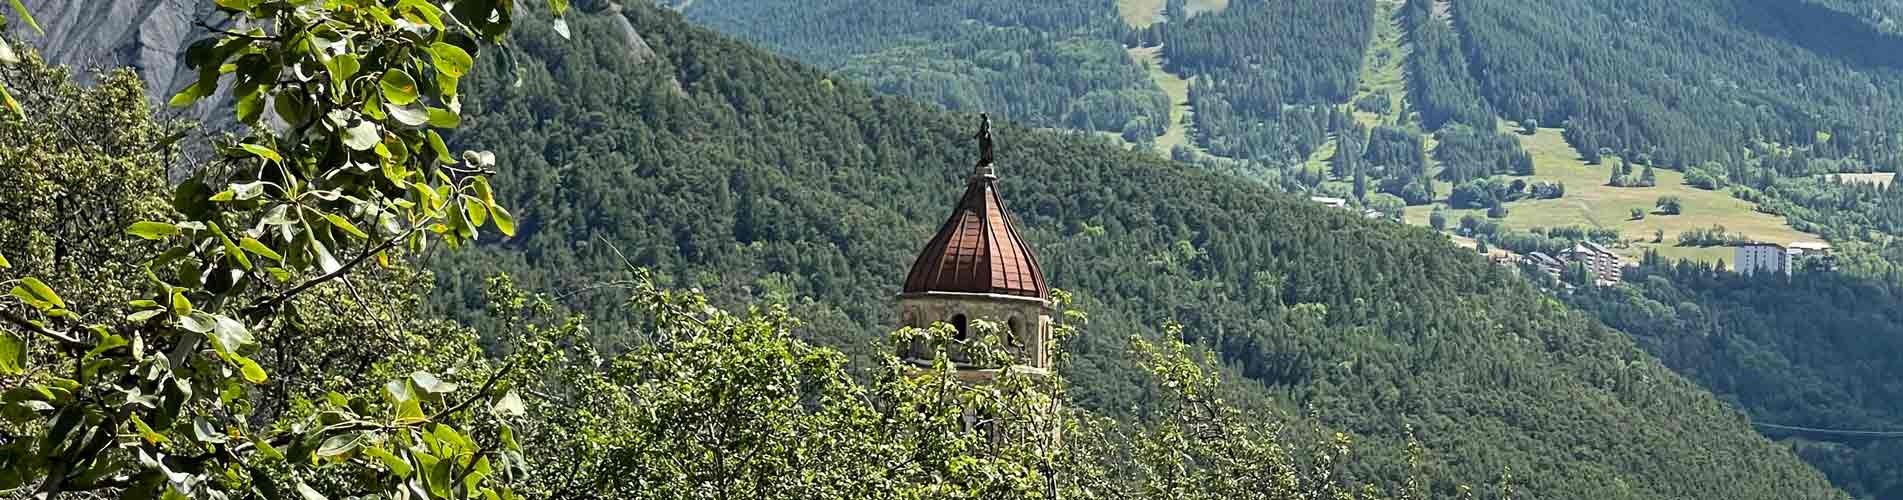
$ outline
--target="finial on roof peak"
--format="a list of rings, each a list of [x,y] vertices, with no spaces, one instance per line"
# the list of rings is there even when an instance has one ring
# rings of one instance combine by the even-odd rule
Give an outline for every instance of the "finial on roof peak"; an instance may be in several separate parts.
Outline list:
[[[975,166],[973,180],[990,179],[996,179],[993,169],[994,158],[994,143],[991,128],[991,121],[987,113],[981,113],[979,130],[975,137],[979,141],[980,157]]]

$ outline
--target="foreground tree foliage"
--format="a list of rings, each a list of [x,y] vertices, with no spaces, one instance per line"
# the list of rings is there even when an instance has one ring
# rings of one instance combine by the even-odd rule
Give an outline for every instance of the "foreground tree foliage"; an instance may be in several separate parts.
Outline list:
[[[116,72],[95,90],[80,90],[32,56],[3,74],[33,112],[4,116],[7,196],[5,251],[24,263],[5,277],[11,295],[0,307],[0,374],[5,377],[6,442],[0,457],[0,490],[24,488],[37,497],[103,489],[127,497],[325,496],[512,497],[484,479],[520,466],[505,419],[521,415],[519,400],[495,385],[501,375],[453,341],[422,357],[376,345],[418,343],[399,332],[416,325],[397,309],[416,302],[388,300],[391,286],[418,282],[402,270],[365,271],[372,260],[386,267],[437,239],[452,246],[475,238],[482,225],[513,233],[511,214],[494,203],[486,178],[494,169],[493,155],[468,153],[458,162],[433,128],[455,128],[459,120],[458,79],[469,70],[477,44],[499,42],[510,26],[512,6],[505,2],[365,2],[342,0],[313,4],[267,1],[217,3],[234,24],[193,45],[185,57],[200,78],[170,101],[182,106],[231,84],[245,135],[217,140],[217,157],[168,191],[157,169],[171,160],[159,154],[184,136],[151,121],[135,78]],[[364,376],[400,366],[451,368],[444,376],[487,377],[473,394],[425,370],[402,373],[376,391],[333,379],[353,363]],[[374,281],[382,302],[366,302],[360,281]],[[345,332],[364,342],[323,342],[327,332]]]
[[[799,324],[782,305],[731,313],[712,307],[701,294],[658,289],[644,273],[631,284],[630,305],[650,318],[650,342],[622,355],[605,357],[589,347],[579,319],[548,324],[554,307],[501,279],[490,282],[491,311],[525,327],[510,335],[529,372],[545,370],[551,378],[528,404],[535,421],[522,429],[534,465],[522,492],[545,498],[1192,498],[1266,499],[1389,498],[1389,488],[1357,481],[1345,466],[1355,444],[1343,434],[1312,442],[1224,401],[1220,369],[1208,354],[1174,341],[1158,345],[1133,337],[1128,352],[1145,371],[1145,388],[1154,394],[1138,411],[1156,416],[1140,424],[1121,423],[1078,409],[1065,398],[1067,382],[1059,375],[1041,379],[1008,369],[991,385],[958,383],[945,349],[974,349],[1003,367],[997,325],[979,324],[987,339],[960,346],[949,327],[895,332],[891,346],[924,336],[940,348],[934,361],[924,368],[888,355],[864,377],[851,372],[844,354],[797,339]],[[1068,310],[1057,334],[1061,343],[1079,333],[1084,315]],[[1400,498],[1422,498],[1421,479],[1392,487]]]

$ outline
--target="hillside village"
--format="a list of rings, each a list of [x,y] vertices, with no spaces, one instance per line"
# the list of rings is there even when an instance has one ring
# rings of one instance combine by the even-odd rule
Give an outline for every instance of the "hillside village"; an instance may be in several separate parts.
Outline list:
[[[1588,275],[1594,284],[1603,286],[1621,283],[1628,261],[1612,249],[1594,241],[1577,241],[1570,247],[1554,253],[1535,251],[1522,253],[1491,247],[1483,249],[1474,240],[1448,235],[1458,245],[1478,250],[1494,264],[1536,270],[1556,278],[1576,264]],[[1831,244],[1814,241],[1798,241],[1787,244],[1752,241],[1731,245],[1733,256],[1729,261],[1731,271],[1744,275],[1769,274],[1791,275],[1798,270],[1825,271],[1834,269],[1835,261]],[[1400,221],[1402,217],[1371,208],[1357,208],[1347,198],[1311,196],[1309,201],[1331,208],[1354,212],[1366,219]]]

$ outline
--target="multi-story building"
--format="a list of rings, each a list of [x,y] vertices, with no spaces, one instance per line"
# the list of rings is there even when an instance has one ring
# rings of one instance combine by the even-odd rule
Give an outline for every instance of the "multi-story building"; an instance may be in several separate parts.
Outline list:
[[[1599,284],[1615,284],[1622,281],[1623,263],[1619,257],[1608,249],[1598,244],[1591,242],[1580,242],[1573,247],[1560,252],[1559,258],[1568,263],[1579,263],[1595,276],[1596,280]]]
[[[1747,275],[1755,275],[1761,273],[1769,273],[1789,275],[1791,271],[1791,258],[1792,254],[1785,246],[1773,243],[1753,242],[1736,247],[1733,268],[1736,272]]]

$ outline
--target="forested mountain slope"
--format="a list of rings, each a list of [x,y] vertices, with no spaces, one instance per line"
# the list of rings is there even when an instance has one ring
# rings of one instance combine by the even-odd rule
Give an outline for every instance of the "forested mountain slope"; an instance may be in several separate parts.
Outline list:
[[[1451,495],[1454,482],[1488,483],[1510,466],[1517,491],[1537,498],[1812,498],[1833,496],[1823,477],[1751,430],[1740,415],[1642,352],[1627,338],[1541,295],[1503,270],[1458,250],[1428,231],[1375,222],[1083,136],[1007,126],[1000,129],[1002,190],[1055,285],[1076,292],[1092,318],[1072,377],[1085,404],[1111,415],[1144,397],[1118,353],[1128,335],[1153,335],[1174,320],[1187,337],[1210,346],[1259,387],[1249,390],[1294,414],[1309,413],[1382,449],[1395,450],[1410,426],[1429,449],[1426,466],[1438,493]],[[444,308],[472,316],[482,277],[501,270],[563,298],[602,321],[596,332],[609,342],[639,342],[638,330],[617,330],[621,294],[597,292],[623,276],[624,263],[654,268],[675,286],[698,287],[729,300],[752,297],[792,304],[812,338],[864,352],[893,324],[891,302],[910,259],[944,215],[975,155],[969,140],[975,118],[898,99],[690,26],[677,13],[631,5],[623,13],[656,53],[653,60],[629,58],[609,14],[576,16],[574,41],[562,41],[532,21],[523,21],[515,40],[523,85],[494,58],[480,68],[465,105],[470,117],[457,147],[496,150],[518,219],[518,238],[435,259]],[[1379,477],[1398,478],[1405,469],[1397,453],[1364,455],[1356,466]]]
[[[1742,170],[1747,164],[1740,150],[1761,141],[1807,149],[1814,157],[1853,158],[1894,167],[1898,153],[1894,140],[1903,94],[1903,40],[1882,33],[1852,16],[1799,1],[1591,1],[1530,4],[1495,0],[1467,0],[1455,3],[1453,13],[1485,93],[1502,114],[1511,119],[1533,118],[1548,124],[1568,123],[1569,138],[1580,148],[1644,151],[1668,165],[1695,165],[1711,160]]]
[[[910,96],[958,110],[989,111],[1031,125],[1124,133],[1133,137],[1154,137],[1167,126],[1167,100],[1142,69],[1131,62],[1117,41],[1126,29],[1112,0],[1076,0],[1025,2],[1008,0],[901,1],[697,0],[671,2],[697,21],[868,84],[884,93]]]
[[[1741,276],[1693,263],[1670,263],[1654,257],[1627,275],[1629,286],[1588,289],[1568,296],[1568,302],[1627,332],[1669,366],[1745,409],[1759,422],[1798,427],[1859,431],[1896,431],[1903,420],[1903,384],[1896,376],[1903,353],[1903,313],[1895,306],[1903,300],[1903,289],[1893,284],[1836,273],[1801,272],[1793,276]],[[1791,437],[1799,453],[1851,493],[1864,498],[1903,498],[1903,440],[1871,440],[1853,433],[1793,433],[1773,428],[1766,432]]]

